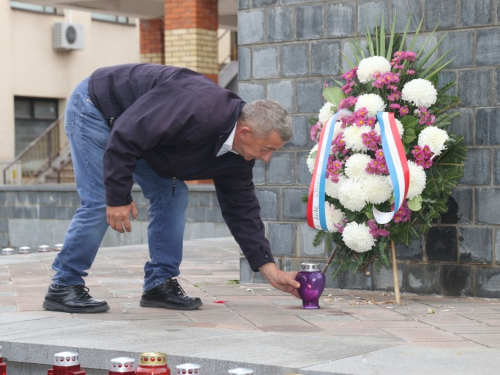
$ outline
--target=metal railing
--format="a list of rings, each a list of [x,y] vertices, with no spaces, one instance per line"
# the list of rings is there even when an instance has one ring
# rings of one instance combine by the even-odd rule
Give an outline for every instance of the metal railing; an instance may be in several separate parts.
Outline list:
[[[5,185],[14,184],[19,180],[18,174],[21,174],[21,184],[27,183],[51,166],[54,159],[59,155],[60,149],[60,124],[63,120],[65,116],[62,116],[53,123],[38,137],[27,146],[3,171],[3,181]]]
[[[236,32],[229,29],[225,29],[218,37],[218,58],[219,68],[227,64],[232,61],[237,61],[237,53]]]

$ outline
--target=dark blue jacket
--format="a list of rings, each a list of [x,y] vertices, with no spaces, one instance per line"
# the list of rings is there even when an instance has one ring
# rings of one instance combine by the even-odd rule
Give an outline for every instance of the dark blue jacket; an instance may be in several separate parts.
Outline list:
[[[110,206],[121,206],[131,203],[132,175],[138,158],[144,158],[160,176],[185,180],[213,179],[223,216],[231,232],[254,270],[273,259],[260,215],[260,205],[254,193],[252,169],[255,161],[246,161],[239,155],[229,152],[219,157],[215,156],[233,129],[245,103],[235,94],[220,87],[204,76],[191,70],[153,64],[129,64],[97,69],[89,79],[89,94],[92,101],[112,126],[104,158],[104,177],[106,189],[106,203]]]

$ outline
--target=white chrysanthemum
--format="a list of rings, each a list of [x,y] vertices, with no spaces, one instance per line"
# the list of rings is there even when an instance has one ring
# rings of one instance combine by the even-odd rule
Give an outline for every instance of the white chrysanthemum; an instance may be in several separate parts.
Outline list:
[[[365,170],[369,162],[372,160],[370,156],[363,154],[356,153],[350,157],[346,162],[344,171],[346,176],[352,179],[362,179],[368,175]]]
[[[339,176],[339,182],[337,183],[332,182],[330,179],[326,179],[325,182],[325,193],[330,197],[336,199],[338,199],[338,195],[339,187],[345,182],[346,178],[347,177],[341,176]]]
[[[345,227],[343,231],[342,236],[344,243],[351,249],[359,253],[368,251],[372,249],[375,244],[375,240],[369,230],[368,226],[364,224],[359,224],[355,222],[349,222]]]
[[[402,99],[409,102],[418,107],[423,107],[428,108],[436,102],[437,98],[437,92],[435,88],[429,80],[419,78],[410,81],[405,84],[402,90]]]
[[[332,233],[334,233],[338,232],[338,228],[334,225],[337,224],[341,224],[343,219],[345,218],[345,216],[343,212],[339,209],[337,209],[334,205],[329,203],[330,202],[325,202],[325,217],[328,231]]]
[[[339,121],[337,121],[335,125],[333,134],[332,139],[334,141],[338,134],[343,133],[344,129],[340,126],[343,124]]]
[[[370,126],[364,125],[359,127],[357,126],[351,126],[344,128],[343,139],[347,148],[352,150],[356,152],[364,152],[368,151],[368,147],[363,144],[362,140],[361,135],[368,132],[372,129]]]
[[[329,102],[326,102],[319,112],[319,121],[323,123],[329,119],[334,113],[333,111],[335,110],[336,106],[333,104]]]
[[[367,198],[366,192],[364,190],[361,181],[346,178],[339,187],[338,192],[338,198],[341,204],[346,208],[351,211],[357,212],[362,210],[366,204]]]
[[[357,73],[358,78],[361,83],[368,83],[366,82],[374,81],[373,74],[377,73],[384,74],[391,71],[391,67],[390,62],[382,56],[372,56],[364,59],[360,61],[358,68]]]
[[[423,167],[418,165],[412,161],[408,161],[410,181],[407,197],[410,200],[417,196],[421,194],[425,187],[426,183],[426,175]]]
[[[376,115],[378,111],[384,111],[386,106],[383,100],[379,95],[375,94],[365,94],[358,96],[357,101],[355,105],[355,111],[356,111],[362,108],[366,108],[368,112],[368,116],[372,117]]]
[[[418,139],[418,145],[422,147],[428,145],[430,149],[436,156],[441,154],[445,147],[445,143],[449,138],[448,133],[444,130],[434,126],[429,126],[420,132]]]
[[[311,155],[318,151],[318,144],[316,144],[311,150],[307,159],[306,160],[308,168],[311,174],[313,173],[315,165],[316,159],[317,154],[315,154],[313,158]]]
[[[402,137],[404,133],[404,128],[402,123],[397,119],[395,119],[396,124],[397,126],[398,132],[401,138],[403,138]],[[378,122],[374,125],[374,129],[376,133],[380,136],[381,134],[380,129],[380,125]]]
[[[393,193],[392,185],[390,180],[390,176],[376,175],[368,175],[362,181],[363,189],[366,193],[367,197],[367,203],[378,204],[385,202],[390,199]]]

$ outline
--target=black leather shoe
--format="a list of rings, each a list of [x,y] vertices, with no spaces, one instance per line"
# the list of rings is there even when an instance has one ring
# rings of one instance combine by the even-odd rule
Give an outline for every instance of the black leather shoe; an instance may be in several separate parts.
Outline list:
[[[91,297],[88,292],[90,290],[83,285],[59,286],[53,284],[50,285],[43,304],[43,308],[53,311],[58,311],[72,313],[98,313],[108,311],[109,307],[106,301],[98,300]]]
[[[186,295],[184,291],[175,279],[168,278],[160,285],[148,291],[143,293],[140,303],[140,306],[145,307],[158,307],[179,310],[193,310],[203,305],[202,301],[197,297],[190,297]]]

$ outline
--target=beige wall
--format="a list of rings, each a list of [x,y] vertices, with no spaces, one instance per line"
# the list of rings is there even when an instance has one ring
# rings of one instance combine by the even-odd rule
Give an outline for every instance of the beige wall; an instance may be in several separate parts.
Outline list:
[[[64,11],[66,15],[48,15],[11,9],[8,1],[0,1],[0,69],[1,73],[0,80],[0,161],[10,160],[14,158],[14,113],[13,109],[14,95],[60,99],[60,114],[63,113],[65,101],[79,81],[89,75],[99,67],[123,63],[134,63],[140,61],[139,22],[134,26],[115,24],[91,20],[90,13],[77,11]],[[85,31],[85,49],[60,52],[54,50],[52,44],[52,27],[55,22],[67,22],[71,18],[72,22],[84,25]]]

